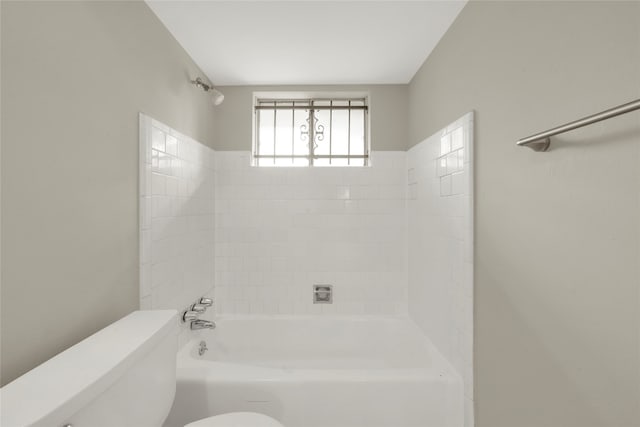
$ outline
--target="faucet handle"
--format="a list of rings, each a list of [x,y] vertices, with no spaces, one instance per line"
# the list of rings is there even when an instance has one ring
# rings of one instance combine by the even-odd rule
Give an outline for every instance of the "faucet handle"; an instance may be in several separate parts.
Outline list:
[[[193,304],[192,304],[190,308],[190,311],[196,312],[200,314],[206,311],[207,307],[201,304],[197,303]]]
[[[197,304],[207,307],[211,307],[213,304],[213,300],[212,298],[208,298],[202,297]]]
[[[182,318],[182,322],[185,323],[189,321],[194,321],[198,319],[198,316],[202,313],[200,312],[189,310],[188,310],[183,313]]]

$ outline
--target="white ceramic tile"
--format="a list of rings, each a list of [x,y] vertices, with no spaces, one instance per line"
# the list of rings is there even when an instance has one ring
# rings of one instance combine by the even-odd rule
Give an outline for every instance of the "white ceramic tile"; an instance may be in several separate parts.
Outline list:
[[[159,173],[160,171],[160,156],[161,152],[157,150],[153,149],[155,150],[151,150],[151,159],[152,171],[155,172]]]
[[[465,193],[467,189],[466,181],[467,177],[465,172],[458,172],[451,175],[451,195],[461,195]]]
[[[151,173],[152,169],[150,163],[141,163],[139,173],[139,193],[140,197],[151,196]]]
[[[459,171],[458,160],[458,156],[457,152],[452,152],[446,156],[447,170],[447,174],[451,174]]]
[[[140,297],[150,296],[152,292],[151,285],[151,265],[148,263],[140,265]]]
[[[463,147],[464,142],[463,137],[464,137],[463,132],[463,127],[459,127],[452,131],[451,133],[451,150],[456,150]]]
[[[436,160],[436,166],[437,176],[440,177],[447,175],[447,156],[445,155],[440,157]]]
[[[229,280],[228,292],[218,296],[223,310],[231,310],[235,313],[252,312],[299,314],[363,314],[366,302],[377,303],[367,308],[378,313],[404,313],[406,309],[405,251],[406,241],[405,218],[405,202],[407,174],[405,152],[376,152],[370,168],[287,169],[261,168],[247,168],[244,160],[249,158],[249,152],[224,152],[216,159],[218,179],[216,190],[217,211],[216,234],[219,238],[216,254],[216,270],[220,279]],[[343,300],[344,293],[337,294],[331,308],[312,305],[312,283],[332,283],[341,275],[360,275],[364,273],[387,277],[375,294],[360,293],[361,301]],[[263,304],[249,304],[258,298]],[[234,243],[221,246],[220,240]]]
[[[473,146],[473,117],[470,113],[436,134],[410,149],[407,156],[407,164],[415,168],[417,184],[409,187],[410,194],[407,209],[408,227],[408,308],[410,316],[425,332],[463,378],[465,399],[465,426],[473,426],[473,236],[472,175],[472,164],[468,162]]]
[[[451,150],[451,137],[449,133],[446,133],[441,136],[440,141],[440,155],[444,155],[448,154]]]
[[[172,135],[166,135],[165,144],[165,152],[173,156],[177,156],[177,151],[178,141],[176,137]]]
[[[141,198],[140,209],[141,247],[140,283],[141,307],[145,309],[172,308],[180,310],[212,289],[214,282],[214,261],[215,225],[214,210],[215,184],[212,158],[213,150],[146,116],[141,115],[141,152],[150,152],[149,185],[148,197]],[[141,170],[146,162],[141,156]],[[151,138],[144,138],[144,134],[150,134]]]
[[[464,401],[464,426],[467,427],[472,427],[475,425],[474,420],[474,402],[473,400],[469,398],[465,398]]]
[[[162,131],[155,127],[153,127],[151,131],[151,135],[152,149],[164,152],[165,148],[165,140],[166,134]]]
[[[151,261],[151,230],[140,230],[140,260],[141,264],[145,264]]]
[[[452,182],[451,175],[446,175],[444,176],[439,178],[440,184],[440,196],[444,197],[446,196],[450,196],[452,193]]]
[[[409,168],[407,172],[407,176],[408,184],[413,184],[417,182],[416,179],[415,168],[411,167],[413,168]]]
[[[152,197],[139,197],[140,221],[140,226],[141,230],[146,230],[150,229],[151,225],[152,215]]]
[[[463,170],[464,169],[465,161],[465,152],[464,148],[460,148],[462,149],[458,149],[456,152],[458,159],[458,168],[459,170]]]
[[[152,195],[156,196],[160,196],[165,195],[166,188],[165,185],[166,180],[165,176],[158,173],[152,173],[151,185],[152,189]]]
[[[140,298],[140,309],[143,310],[151,310],[152,308],[152,297],[149,295]]]

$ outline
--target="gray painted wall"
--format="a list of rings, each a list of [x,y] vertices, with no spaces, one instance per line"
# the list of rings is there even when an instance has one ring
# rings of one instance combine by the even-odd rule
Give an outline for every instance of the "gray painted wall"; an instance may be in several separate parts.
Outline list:
[[[554,138],[553,151],[539,154],[513,144],[519,138],[640,97],[640,2],[470,2],[409,85],[410,145],[416,144],[467,111],[476,110],[476,186],[475,357],[477,425],[483,427],[640,426],[640,301],[640,111]]]
[[[1,54],[2,66],[2,223],[1,382],[5,383],[138,307],[138,232],[137,228],[138,112],[142,111],[203,142],[213,144],[213,109],[206,95],[189,84],[189,77],[203,74],[143,2],[2,2]]]
[[[397,120],[376,119],[377,88],[372,88],[373,149],[400,150],[417,143],[468,110],[476,110],[476,399],[478,426],[628,426],[640,424],[639,392],[640,175],[639,121],[637,112],[558,137],[551,152],[542,155],[513,145],[516,138],[640,96],[640,3],[474,2],[468,5],[408,87],[393,86],[386,89]],[[267,88],[225,87],[226,101],[218,111],[186,81],[199,70],[144,4],[127,2],[35,3],[2,1],[2,343],[2,384],[137,307],[137,113],[141,110],[203,142],[225,150],[250,149],[250,92]],[[222,127],[214,130],[214,110]],[[402,118],[410,114],[408,134]]]
[[[225,94],[224,104],[216,108],[216,143],[215,150],[252,150],[252,122],[253,92],[260,91],[360,91],[369,93],[371,138],[371,149],[383,151],[406,150],[408,141],[408,85],[373,85],[369,86],[229,86],[217,88]]]

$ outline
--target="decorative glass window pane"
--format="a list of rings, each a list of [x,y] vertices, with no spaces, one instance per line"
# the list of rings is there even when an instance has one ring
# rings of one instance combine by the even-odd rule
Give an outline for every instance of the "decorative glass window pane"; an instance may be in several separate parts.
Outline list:
[[[257,166],[368,166],[369,150],[367,138],[368,118],[368,108],[365,98],[344,99],[310,98],[306,99],[257,99],[255,106],[255,127],[253,150],[253,164]]]

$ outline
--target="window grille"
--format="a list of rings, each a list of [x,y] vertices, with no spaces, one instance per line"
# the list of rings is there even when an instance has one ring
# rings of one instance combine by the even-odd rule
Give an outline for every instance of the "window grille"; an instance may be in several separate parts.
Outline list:
[[[253,153],[253,164],[257,166],[367,166],[369,162],[369,151],[367,134],[368,126],[368,108],[366,98],[259,99],[255,102],[255,127]]]

